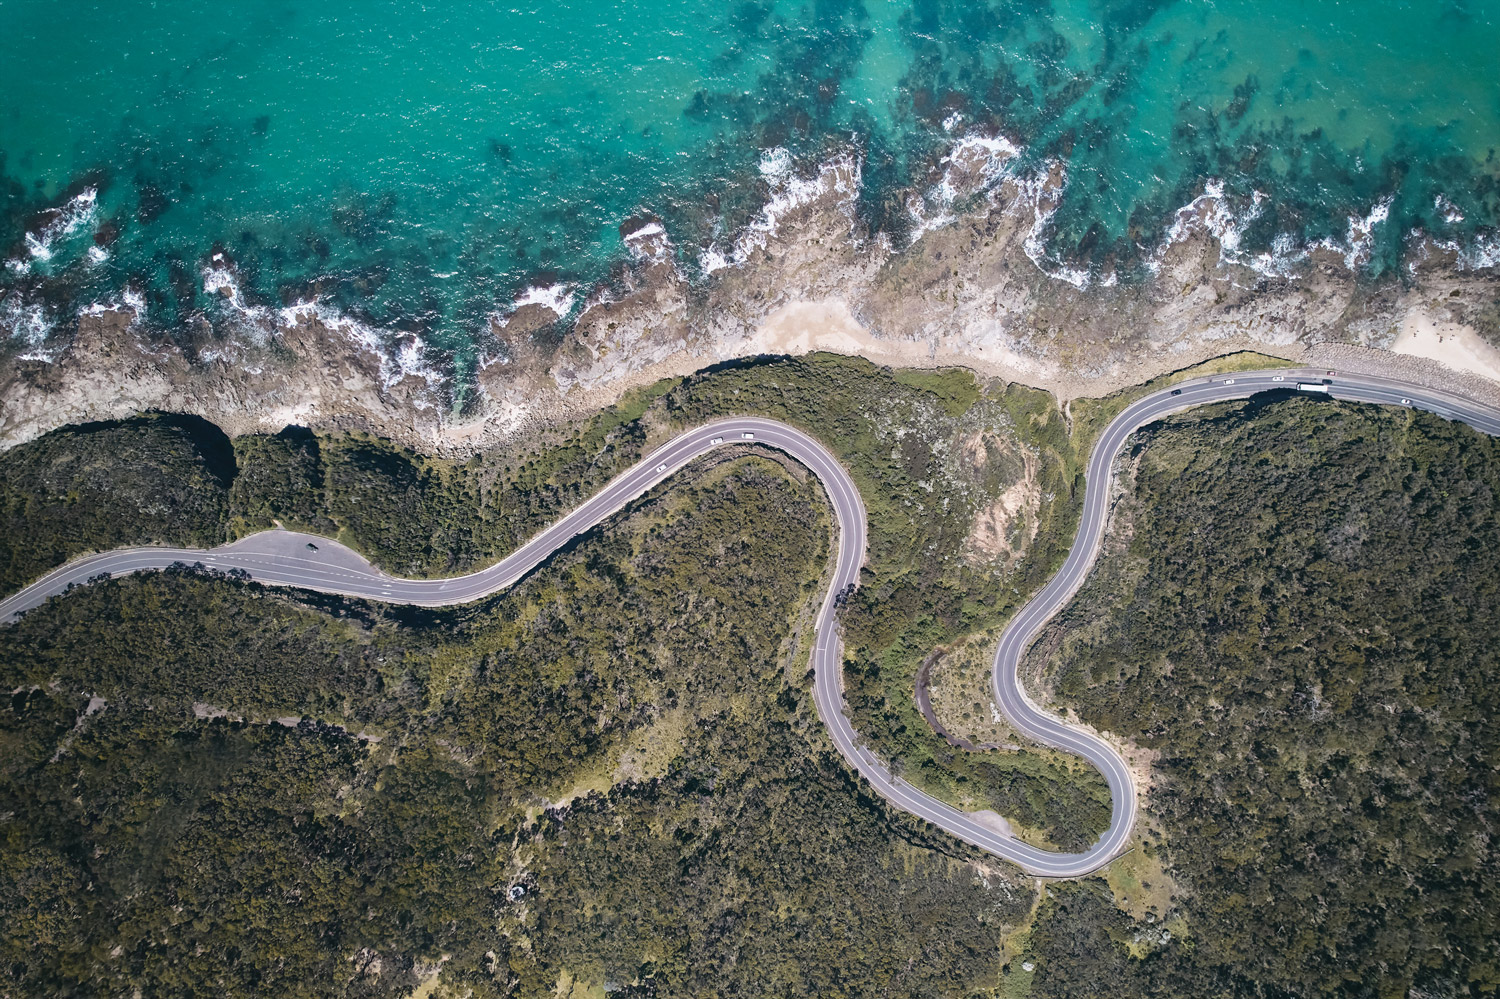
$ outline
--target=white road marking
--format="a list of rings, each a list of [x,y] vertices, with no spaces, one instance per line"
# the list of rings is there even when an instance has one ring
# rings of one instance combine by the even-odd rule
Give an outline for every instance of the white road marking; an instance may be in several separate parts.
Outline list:
[[[973,845],[1011,861],[1033,875],[1052,877],[1078,877],[1102,867],[1128,845],[1138,805],[1127,763],[1107,744],[1092,734],[1064,725],[1029,699],[1016,674],[1021,657],[1036,634],[1082,585],[1102,542],[1114,458],[1133,431],[1168,414],[1207,403],[1246,398],[1292,376],[1313,377],[1310,371],[1281,372],[1244,372],[1218,383],[1208,379],[1180,383],[1137,400],[1107,426],[1089,460],[1079,533],[1060,570],[1009,622],[998,644],[992,678],[996,702],[1017,729],[1039,741],[1084,756],[1103,773],[1112,794],[1111,825],[1095,845],[1079,855],[1047,852],[980,826],[966,814],[894,777],[860,742],[843,709],[841,644],[836,629],[837,595],[857,580],[865,551],[867,520],[858,489],[835,457],[807,433],[773,420],[748,417],[722,421],[678,436],[602,488],[600,492],[497,564],[476,572],[440,580],[407,580],[386,575],[349,549],[329,539],[286,531],[267,531],[212,550],[141,547],[85,556],[56,569],[0,603],[0,623],[92,578],[195,563],[245,571],[258,582],[396,603],[442,606],[471,602],[504,590],[528,574],[568,540],[598,524],[652,487],[662,472],[677,470],[703,452],[704,435],[736,433],[784,451],[807,466],[822,484],[834,510],[839,539],[838,561],[814,625],[820,638],[813,653],[815,705],[840,753],[886,800]],[[1500,412],[1460,397],[1391,380],[1345,375],[1331,389],[1335,399],[1389,404],[1392,400],[1463,422],[1500,437]],[[308,542],[320,545],[318,559],[307,558]],[[723,443],[723,435],[708,438],[711,445]]]

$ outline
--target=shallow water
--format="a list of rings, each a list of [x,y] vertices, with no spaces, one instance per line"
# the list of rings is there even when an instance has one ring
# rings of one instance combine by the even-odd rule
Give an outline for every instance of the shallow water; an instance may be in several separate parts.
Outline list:
[[[109,4],[0,0],[0,175],[3,181],[4,319],[31,340],[91,301],[118,301],[127,284],[144,294],[146,314],[162,327],[223,301],[204,292],[203,270],[220,251],[239,264],[241,301],[277,305],[318,295],[385,325],[412,329],[461,356],[484,318],[530,284],[598,279],[621,254],[620,223],[644,211],[661,216],[692,273],[700,251],[753,216],[766,194],[759,167],[767,149],[787,149],[805,165],[852,143],[864,156],[861,214],[901,240],[912,222],[893,192],[925,176],[935,154],[968,128],[998,129],[1025,148],[1024,163],[1062,156],[1070,181],[1046,243],[1053,259],[1125,272],[1162,241],[1176,209],[1219,180],[1230,200],[1261,206],[1242,215],[1243,249],[1351,239],[1351,219],[1369,221],[1371,252],[1353,263],[1376,274],[1398,262],[1404,236],[1416,227],[1461,242],[1500,221],[1500,87],[1491,60],[1500,47],[1500,3],[1290,0],[852,3],[845,0],[625,4],[589,0],[521,6],[467,2],[116,0]]]

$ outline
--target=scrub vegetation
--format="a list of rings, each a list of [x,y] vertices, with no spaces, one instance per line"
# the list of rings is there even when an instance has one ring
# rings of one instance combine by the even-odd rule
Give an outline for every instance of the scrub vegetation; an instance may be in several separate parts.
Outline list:
[[[963,806],[993,808],[1059,845],[1080,847],[1096,839],[1108,822],[1108,792],[1097,772],[1066,755],[1038,749],[972,753],[952,748],[925,723],[914,705],[914,679],[921,660],[936,646],[1000,624],[1049,575],[1076,523],[1077,460],[1063,418],[1047,394],[1018,386],[982,386],[965,369],[894,373],[859,359],[818,355],[718,369],[639,391],[617,406],[532,448],[490,452],[463,462],[419,455],[365,434],[289,431],[229,439],[201,421],[187,444],[162,416],[133,421],[163,446],[221,455],[222,477],[190,476],[169,463],[162,474],[202,512],[189,532],[186,511],[167,528],[153,523],[151,510],[97,496],[94,515],[108,520],[112,534],[88,536],[40,517],[0,542],[14,564],[37,567],[9,588],[78,552],[135,541],[211,544],[279,525],[335,535],[393,574],[451,575],[478,568],[508,553],[678,430],[726,415],[752,413],[780,418],[814,433],[848,465],[866,500],[870,522],[869,564],[859,593],[846,612],[848,698],[857,729],[908,779]],[[57,484],[29,474],[30,451],[76,450],[130,486],[136,473],[115,452],[116,425],[99,425],[54,441],[54,434],[0,456],[16,493],[37,492],[33,505],[56,505]],[[1029,462],[1040,502],[1028,515],[1035,534],[1015,528],[1018,558],[973,558],[967,541],[978,512],[1015,483]]]
[[[999,940],[1031,909],[1031,889],[972,863],[954,846],[867,796],[825,739],[798,650],[803,607],[820,587],[831,531],[820,491],[769,460],[751,455],[698,471],[558,558],[511,593],[471,607],[410,613],[175,571],[106,582],[53,602],[0,633],[0,670],[13,694],[0,712],[0,992],[16,995],[403,996],[440,968],[440,996],[867,994],[940,995],[984,989],[999,978]],[[671,745],[650,764],[631,757],[663,739]]]
[[[196,419],[155,414],[124,421],[63,428],[0,455],[0,593],[9,593],[81,552],[148,543],[201,547],[222,543],[229,488],[235,474],[234,452],[228,440],[215,426]]]
[[[1146,802],[1166,841],[1147,845],[1177,881],[1175,909],[1134,921],[1091,885],[1053,888],[1034,935],[1037,996],[1093,996],[1101,980],[1140,995],[1471,995],[1500,988],[1500,859],[1493,848],[1500,783],[1500,631],[1500,446],[1491,438],[1424,413],[1295,400],[1204,409],[1156,426],[1136,438],[1131,499],[1122,521],[1130,528],[1034,650],[1032,665],[1085,720],[1158,752],[1157,787]]]
[[[407,995],[425,981],[440,995],[1009,995],[1373,996],[1486,994],[1500,983],[1493,825],[1496,790],[1500,445],[1464,427],[1405,411],[1287,399],[1194,411],[1144,430],[1124,460],[1127,489],[1099,567],[1032,652],[1026,667],[1058,705],[1142,748],[1154,784],[1134,852],[1094,879],[1035,887],[867,794],[830,746],[812,705],[806,643],[833,528],[817,482],[752,445],[699,464],[556,557],[509,595],[433,612],[302,594],[183,571],[87,586],[0,630],[0,678],[13,693],[0,721],[0,995]],[[546,444],[458,463],[420,456],[367,436],[296,432],[225,440],[211,427],[158,417],[65,431],[0,456],[13,532],[0,540],[13,586],[75,551],[145,539],[207,544],[277,523],[337,534],[394,572],[457,572],[500,556],[678,428],[734,412],[774,415],[812,431],[846,462],[869,504],[870,553],[861,589],[844,610],[847,696],[857,729],[909,779],[972,807],[991,807],[1060,847],[1090,842],[1108,818],[1102,781],[1054,753],[963,752],[936,736],[914,708],[913,681],[923,657],[999,626],[1055,568],[1072,536],[1090,416],[1067,423],[1045,395],[948,371],[893,375],[858,360],[818,357],[727,368],[656,386]],[[974,517],[1026,474],[1038,497],[1008,556],[973,551]],[[129,478],[133,463],[122,441],[161,449],[160,480]],[[147,532],[151,489],[181,508]],[[125,474],[118,498],[107,488],[111,461]]]

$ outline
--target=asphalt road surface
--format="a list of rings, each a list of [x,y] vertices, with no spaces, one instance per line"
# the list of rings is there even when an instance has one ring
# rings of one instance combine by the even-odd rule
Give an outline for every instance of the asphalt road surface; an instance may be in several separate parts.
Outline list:
[[[753,443],[781,450],[801,462],[823,482],[838,524],[838,558],[818,618],[814,658],[816,707],[841,755],[890,803],[1036,875],[1059,878],[1086,875],[1108,863],[1128,845],[1137,813],[1137,797],[1128,767],[1117,751],[1099,736],[1067,724],[1029,700],[1016,675],[1023,653],[1044,624],[1081,586],[1099,550],[1107,518],[1114,460],[1131,432],[1174,411],[1275,390],[1298,392],[1298,383],[1320,384],[1327,378],[1330,398],[1424,409],[1500,437],[1500,411],[1453,395],[1392,380],[1301,369],[1248,372],[1186,381],[1137,399],[1108,425],[1092,453],[1078,537],[1057,576],[1018,613],[1001,636],[993,672],[994,697],[1014,727],[1040,742],[1085,757],[1105,775],[1112,797],[1111,826],[1088,851],[1072,854],[1052,852],[1026,844],[921,791],[897,777],[865,747],[844,712],[841,647],[837,626],[838,593],[857,584],[866,542],[866,516],[858,489],[835,457],[809,435],[778,421],[751,417],[728,419],[683,433],[608,484],[601,491],[498,564],[465,576],[431,580],[402,579],[384,574],[351,549],[327,539],[289,531],[265,531],[215,549],[130,548],[83,557],[55,570],[0,603],[1,624],[69,589],[103,575],[115,576],[184,563],[247,574],[256,581],[393,603],[440,606],[470,602],[504,590],[528,574],[565,543],[598,524],[696,458],[719,447]]]

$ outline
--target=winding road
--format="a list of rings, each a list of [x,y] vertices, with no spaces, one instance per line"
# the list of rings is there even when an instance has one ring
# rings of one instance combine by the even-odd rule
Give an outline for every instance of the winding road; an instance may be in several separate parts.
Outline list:
[[[8,623],[52,597],[102,575],[116,576],[184,562],[224,571],[241,570],[256,581],[393,603],[439,606],[467,603],[501,591],[519,581],[569,540],[595,526],[697,458],[717,448],[752,443],[778,449],[798,460],[822,481],[839,527],[837,564],[817,618],[814,657],[816,707],[841,755],[890,803],[1038,876],[1060,878],[1090,874],[1117,856],[1129,843],[1137,811],[1136,791],[1124,758],[1099,736],[1063,722],[1027,698],[1016,673],[1024,652],[1041,628],[1080,588],[1101,546],[1113,489],[1113,462],[1132,432],[1175,411],[1274,390],[1297,391],[1298,381],[1320,384],[1327,377],[1332,399],[1420,408],[1500,437],[1500,410],[1457,396],[1388,379],[1286,368],[1186,380],[1137,399],[1107,426],[1090,457],[1078,537],[1058,573],[1008,624],[999,641],[993,672],[994,698],[1014,727],[1040,742],[1085,757],[1104,774],[1113,799],[1110,827],[1089,850],[1074,854],[1051,852],[1026,844],[927,794],[898,778],[864,746],[843,710],[841,643],[837,625],[838,594],[857,583],[865,551],[867,520],[859,491],[839,461],[811,436],[778,421],[750,417],[726,419],[684,433],[667,443],[508,557],[479,572],[445,579],[417,580],[387,576],[353,550],[325,538],[287,531],[266,531],[211,550],[156,547],[129,548],[83,557],[61,567],[0,602],[0,623]]]

